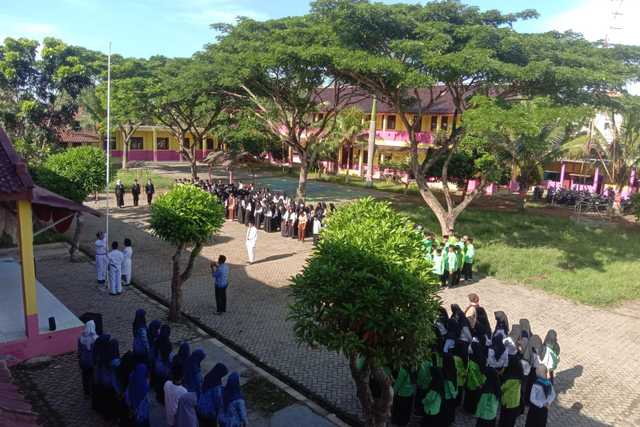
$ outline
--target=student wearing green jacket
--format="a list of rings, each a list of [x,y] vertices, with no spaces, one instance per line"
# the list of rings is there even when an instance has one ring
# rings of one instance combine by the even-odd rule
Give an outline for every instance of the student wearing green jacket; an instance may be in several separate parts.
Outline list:
[[[444,396],[444,400],[442,408],[442,417],[445,427],[455,422],[455,413],[457,404],[458,388],[458,375],[453,355],[453,349],[443,354]]]
[[[517,353],[514,357],[510,357],[508,366],[502,376],[501,395],[501,406],[499,427],[514,427],[518,418],[521,413],[522,391],[522,386],[524,379],[524,372],[522,364],[522,357]]]
[[[439,248],[435,250],[435,254],[433,257],[433,267],[432,271],[438,278],[443,288],[446,284],[445,271],[444,258],[442,252]]]
[[[469,237],[467,240],[465,247],[464,260],[463,270],[463,274],[465,281],[472,280],[472,268],[474,260],[475,254],[475,249],[473,243],[473,238]]]
[[[454,282],[455,285],[458,285],[460,281],[462,270],[462,269],[464,258],[461,247],[459,245],[455,245],[454,248],[454,252],[456,255],[456,268]]]
[[[437,243],[435,242],[435,238],[433,233],[428,233],[424,239],[422,241],[425,254],[425,258],[430,259],[432,259],[434,246],[437,246]]]
[[[445,391],[444,380],[442,370],[436,367],[431,367],[429,374],[430,379],[429,386],[424,397],[420,401],[423,413],[421,424],[422,427],[432,427],[447,426],[448,424],[444,416],[443,409],[443,405],[445,397]]]
[[[450,288],[455,285],[456,274],[457,270],[457,256],[454,249],[454,245],[448,245],[448,251],[446,255],[446,266],[445,266],[447,278],[447,283]]]
[[[475,415],[477,419],[476,427],[494,427],[495,425],[501,398],[501,390],[497,371],[493,368],[487,367],[484,372],[486,380],[482,388]]]
[[[465,393],[463,407],[465,411],[470,414],[475,414],[482,389],[486,379],[483,371],[486,365],[486,357],[484,353],[483,344],[476,340],[474,340],[471,345],[471,351],[469,357],[467,372],[467,380],[465,386]]]
[[[391,415],[391,422],[398,426],[406,426],[410,421],[412,410],[413,397],[415,393],[415,387],[408,371],[403,368],[400,368],[394,377],[395,379],[393,386],[394,394]]]

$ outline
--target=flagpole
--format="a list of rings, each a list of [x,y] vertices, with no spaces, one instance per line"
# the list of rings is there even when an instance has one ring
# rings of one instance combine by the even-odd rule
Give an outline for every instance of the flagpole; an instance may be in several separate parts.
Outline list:
[[[107,135],[106,158],[106,187],[105,191],[106,195],[106,220],[105,235],[107,239],[107,246],[109,242],[109,191],[110,169],[110,108],[111,86],[111,42],[109,42],[108,55],[107,85],[107,104],[106,108],[107,112],[107,123],[106,127]]]

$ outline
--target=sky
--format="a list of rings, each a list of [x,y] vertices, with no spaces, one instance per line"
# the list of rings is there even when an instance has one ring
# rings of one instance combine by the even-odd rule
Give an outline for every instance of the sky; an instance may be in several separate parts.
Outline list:
[[[205,45],[215,40],[215,32],[208,27],[212,23],[233,22],[238,15],[261,20],[303,14],[308,11],[310,2],[305,0],[0,0],[0,41],[7,37],[25,37],[40,40],[48,36],[57,37],[68,43],[106,52],[110,40],[113,52],[126,56],[147,57],[158,54],[170,57],[191,55]],[[542,16],[538,19],[518,24],[518,31],[534,32],[552,30],[575,30],[592,40],[599,40],[607,36],[612,43],[640,44],[640,32],[635,30],[633,19],[640,16],[640,0],[463,0],[464,3],[475,5],[483,9],[498,9],[504,12],[535,8]],[[621,12],[613,20],[615,10]]]

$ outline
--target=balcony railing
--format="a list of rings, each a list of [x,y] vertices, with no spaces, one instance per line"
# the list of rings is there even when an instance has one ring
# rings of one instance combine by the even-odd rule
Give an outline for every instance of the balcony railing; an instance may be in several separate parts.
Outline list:
[[[380,138],[380,139],[397,141],[402,142],[409,142],[409,134],[405,131],[400,131],[388,130],[386,131],[376,131],[376,138]],[[418,143],[425,144],[432,144],[432,134],[429,132],[417,132],[416,137]]]

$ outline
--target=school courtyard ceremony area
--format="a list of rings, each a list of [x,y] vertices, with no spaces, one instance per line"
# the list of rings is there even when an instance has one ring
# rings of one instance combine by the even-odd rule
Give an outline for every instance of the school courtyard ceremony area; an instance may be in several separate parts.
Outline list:
[[[496,1],[492,0],[294,0],[57,1],[24,0],[0,5],[0,427],[640,427],[640,36],[636,30],[640,4],[629,0]]]

